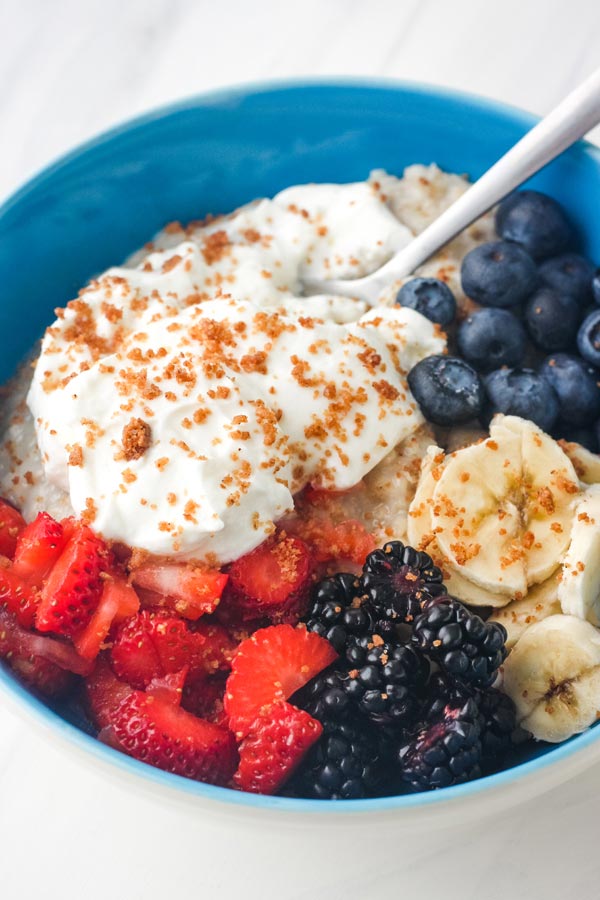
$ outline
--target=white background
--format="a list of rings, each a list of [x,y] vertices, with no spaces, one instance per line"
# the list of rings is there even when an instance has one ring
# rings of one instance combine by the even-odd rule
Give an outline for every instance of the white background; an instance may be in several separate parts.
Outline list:
[[[155,105],[221,85],[287,76],[380,75],[426,81],[479,92],[542,114],[600,63],[600,2],[594,0],[305,0],[293,3],[271,0],[0,0],[0,194],[2,198],[37,169],[81,140]],[[322,842],[318,856],[295,838],[267,836],[261,852],[234,842],[227,831],[215,831],[208,849],[207,822],[196,822],[163,803],[142,799],[56,750],[4,707],[0,698],[0,896],[5,900],[40,897],[65,900],[119,899],[248,897],[243,881],[266,899],[370,900],[395,884],[394,895],[406,898],[567,900],[595,900],[599,895],[600,768],[496,821],[400,843],[386,866],[379,863],[366,882],[353,876],[352,858],[361,856],[361,841],[358,833],[345,844]],[[306,888],[301,872],[317,867],[324,856],[344,852],[339,866]]]

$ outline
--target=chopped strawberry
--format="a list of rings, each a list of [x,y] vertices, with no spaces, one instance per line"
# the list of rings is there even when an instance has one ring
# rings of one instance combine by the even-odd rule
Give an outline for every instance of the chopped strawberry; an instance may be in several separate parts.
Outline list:
[[[311,554],[307,545],[301,539],[283,534],[276,539],[266,541],[253,551],[234,562],[229,569],[229,579],[223,595],[222,613],[240,621],[267,619],[271,622],[293,621],[294,625],[305,611],[311,582]]]
[[[70,692],[74,685],[76,679],[72,673],[61,668],[54,663],[41,657],[21,657],[12,655],[9,661],[11,668],[19,675],[21,679],[44,695],[56,699],[64,696]]]
[[[154,696],[135,690],[121,703],[113,717],[112,723],[116,739],[128,754],[142,761],[178,775],[215,784],[223,785],[229,782],[237,766],[238,757],[233,735],[225,729],[196,717],[160,697]]]
[[[183,617],[194,620],[205,614],[213,612],[218,604],[228,577],[219,571],[202,569],[190,565],[149,563],[133,570],[131,576],[133,583],[141,588],[160,596],[160,605],[170,608]]]
[[[26,526],[17,539],[13,562],[14,573],[37,587],[41,587],[44,579],[61,554],[66,541],[62,524],[58,522],[45,512],[40,512],[34,520]]]
[[[192,674],[206,671],[204,656],[205,639],[203,635],[191,631],[186,621],[163,610],[145,610],[122,623],[115,636],[110,653],[111,665],[118,676],[135,687],[143,689],[154,679],[179,671],[186,666]]]
[[[131,686],[117,679],[108,663],[103,659],[99,659],[91,675],[84,682],[84,695],[88,711],[95,725],[100,729],[110,725],[114,714],[122,701],[133,692]]]
[[[104,587],[103,596],[114,598],[117,602],[117,610],[114,620],[117,624],[138,613],[140,606],[140,600],[134,588],[127,580],[125,576],[113,573],[111,579],[106,581]]]
[[[24,529],[26,524],[21,514],[14,507],[4,500],[0,500],[0,555],[7,557],[12,558],[14,554],[17,540],[19,533]]]
[[[365,528],[362,523],[355,519],[347,519],[336,524],[321,515],[305,519],[299,519],[290,524],[290,530],[299,535],[311,548],[317,562],[322,563],[333,561],[337,562],[348,561],[362,566],[367,556],[375,547],[375,539]]]
[[[45,663],[51,663],[66,671],[85,676],[89,675],[92,667],[88,661],[82,659],[70,645],[57,639],[33,633],[23,628],[19,623],[16,616],[7,609],[0,609],[0,658],[5,658],[13,667],[17,660],[23,660],[35,665],[39,659]]]
[[[182,696],[182,708],[199,717],[228,727],[228,718],[224,710],[224,698],[226,679],[223,675],[209,676],[199,674],[195,676],[188,677],[184,686]]]
[[[139,608],[139,599],[135,591],[127,582],[123,576],[114,576],[110,579],[105,581],[100,601],[88,624],[80,635],[73,640],[79,654],[86,659],[94,659],[100,651],[113,623],[121,622],[135,614]]]
[[[35,588],[19,577],[14,571],[12,567],[8,568],[0,566],[0,606],[8,609],[16,615],[19,622],[25,629],[33,627],[39,596]]]
[[[36,617],[36,627],[43,632],[51,631],[73,638],[78,637],[85,629],[98,606],[103,588],[102,574],[108,567],[108,553],[102,541],[86,525],[79,525],[71,536],[59,558],[51,570],[42,590]]]
[[[188,668],[184,667],[180,671],[172,673],[153,679],[148,686],[147,693],[165,700],[175,707],[179,707],[181,705],[184,686],[188,672]]]
[[[230,718],[231,727],[242,738],[248,733],[249,727],[258,714],[276,701],[287,699],[337,658],[337,653],[327,640],[302,628],[294,628],[290,625],[284,624],[260,629],[240,644],[227,683],[225,698],[225,709]]]
[[[278,701],[273,704],[251,724],[248,735],[243,739],[239,747],[240,761],[233,780],[241,790],[264,794],[273,794],[287,781],[299,764],[307,751],[318,739],[322,732],[322,724],[305,712],[284,701]]]
[[[207,674],[211,674],[230,670],[233,658],[239,642],[223,626],[211,621],[201,620],[194,624],[192,629],[194,633],[199,634],[204,638],[204,643],[201,649],[201,655],[203,659],[203,665]]]

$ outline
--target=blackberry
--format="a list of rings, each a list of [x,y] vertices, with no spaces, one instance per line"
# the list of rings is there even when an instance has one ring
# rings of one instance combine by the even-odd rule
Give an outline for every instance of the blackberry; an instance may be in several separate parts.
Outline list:
[[[516,709],[512,699],[504,693],[493,688],[489,689],[479,695],[478,703],[482,722],[482,765],[485,771],[494,771],[502,760],[513,747],[513,735],[517,728]]]
[[[306,623],[308,630],[316,633],[330,641],[339,653],[343,652],[350,637],[369,633],[372,629],[373,622],[365,601],[364,592],[358,578],[354,575],[347,573],[339,573],[318,583],[313,593],[311,606],[308,613]]]
[[[434,565],[430,556],[405,545],[399,541],[391,541],[368,555],[363,569],[362,582],[365,591],[368,595],[376,618],[389,622],[410,622],[421,612],[422,604],[432,598],[446,594],[441,570]]]
[[[327,800],[358,799],[375,795],[384,775],[385,769],[377,740],[371,731],[354,723],[345,722],[339,723],[327,722],[320,740],[312,747],[288,786],[288,793],[300,797]]]
[[[423,712],[423,721],[432,723],[443,718],[446,706],[450,703],[464,703],[471,698],[478,706],[481,733],[482,755],[482,768],[487,772],[495,769],[513,746],[513,734],[517,727],[515,706],[511,698],[502,692],[493,688],[482,689],[453,680],[441,673],[435,673],[427,684],[427,697]]]
[[[292,704],[305,710],[324,725],[331,722],[341,721],[348,718],[352,710],[352,703],[346,691],[342,680],[343,674],[335,670],[330,669],[321,673],[289,699]]]
[[[486,623],[456,599],[450,596],[429,602],[414,622],[412,637],[414,645],[442,667],[451,676],[482,687],[487,687],[493,682],[497,671],[507,655],[505,646],[506,630],[499,623]]]
[[[416,790],[428,790],[442,788],[468,781],[481,775],[482,750],[479,712],[476,702],[470,698],[463,702],[456,701],[446,704],[441,717],[436,721],[423,724],[414,734],[401,744],[397,754],[401,779]]]
[[[376,635],[352,639],[346,651],[348,673],[340,678],[347,694],[357,706],[358,710],[376,724],[406,727],[413,722],[417,715],[419,703],[418,695],[428,676],[429,666],[425,658],[411,646],[391,643]]]

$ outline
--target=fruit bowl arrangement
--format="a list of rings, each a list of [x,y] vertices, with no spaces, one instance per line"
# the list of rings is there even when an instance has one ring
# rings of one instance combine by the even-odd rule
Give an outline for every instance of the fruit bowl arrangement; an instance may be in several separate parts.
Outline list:
[[[576,148],[540,178],[547,193],[523,191],[504,202],[496,215],[497,234],[466,253],[459,276],[467,304],[441,276],[424,272],[395,288],[397,305],[413,309],[448,333],[448,353],[428,356],[411,369],[407,381],[427,424],[407,453],[412,493],[405,511],[405,530],[375,535],[354,511],[361,487],[328,500],[310,487],[298,501],[299,516],[281,522],[273,537],[220,570],[132,559],[127,548],[107,544],[84,522],[41,514],[27,524],[9,503],[2,506],[2,682],[8,693],[50,726],[58,716],[78,725],[66,730],[72,741],[135,776],[194,797],[297,811],[413,809],[475,796],[495,787],[515,799],[518,774],[547,787],[595,756],[598,654],[595,517],[598,511],[600,392],[597,380],[600,285],[595,266],[597,223],[586,186],[600,176],[594,152]],[[78,157],[92,171],[131,176],[124,159],[184,146],[193,122],[212,120],[215,109],[238,124],[291,102],[285,118],[290,168],[256,174],[249,195],[266,194],[293,181],[303,128],[316,157],[303,178],[348,180],[375,160],[393,167],[431,156],[434,143],[428,124],[398,159],[380,136],[396,134],[397,120],[384,123],[375,106],[383,101],[408,124],[436,121],[435,111],[452,110],[452,120],[502,123],[504,142],[523,129],[525,118],[471,102],[402,88],[285,88],[248,95],[238,109],[216,100],[164,114],[108,137]],[[129,234],[112,234],[100,255],[92,259],[89,239],[79,261],[86,276],[175,214],[185,218],[182,190],[168,174],[169,197],[146,217],[132,214]],[[71,172],[68,160],[0,211],[0,231],[28,231],[22,213],[40,188]],[[493,136],[473,158],[463,143],[446,146],[444,167],[477,175],[499,152]],[[349,134],[344,166],[322,138],[330,129],[355,123],[357,102],[367,122],[357,145]],[[225,210],[248,198],[248,172],[232,164],[232,185],[217,202],[208,190],[205,203]],[[34,302],[26,277],[9,269],[10,239],[0,257],[9,296]],[[570,167],[577,160],[577,205],[552,174]],[[219,147],[233,143],[243,159],[255,159],[255,141],[243,149],[226,126]],[[60,267],[51,267],[50,295],[64,296],[65,281]],[[55,192],[43,195],[56,214],[58,236],[67,221]],[[16,355],[32,342],[25,328],[11,351]],[[282,122],[275,131],[264,130],[260,140],[278,144]],[[586,238],[586,253],[573,240],[577,231]],[[14,674],[33,690],[29,695],[15,684]],[[307,110],[320,103],[318,126]],[[51,697],[50,712],[38,697]]]

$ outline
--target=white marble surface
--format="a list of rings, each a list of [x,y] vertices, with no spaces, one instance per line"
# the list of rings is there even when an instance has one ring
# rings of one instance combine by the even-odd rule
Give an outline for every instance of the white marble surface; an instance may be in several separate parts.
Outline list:
[[[350,74],[415,79],[476,91],[543,113],[600,62],[600,5],[597,0],[453,0],[305,0],[301,3],[183,0],[0,0],[0,197],[72,145],[117,122],[160,103],[217,86],[267,78]],[[356,835],[356,853],[372,852],[373,866],[369,880],[353,878],[347,847],[333,838],[327,866],[319,873],[314,842],[283,834],[266,839],[260,851],[231,845],[226,829],[215,842],[212,823],[184,817],[167,805],[141,799],[54,749],[4,706],[0,698],[0,891],[3,900],[39,897],[66,900],[117,898],[231,898],[245,895],[244,883],[264,884],[264,898],[370,900],[394,883],[405,898],[548,900],[596,900],[600,868],[597,840],[600,805],[600,768],[496,821],[427,837],[414,836],[392,848],[365,834],[363,851]],[[308,868],[314,872],[308,882],[298,874]],[[209,855],[206,850],[208,833],[214,836]]]

